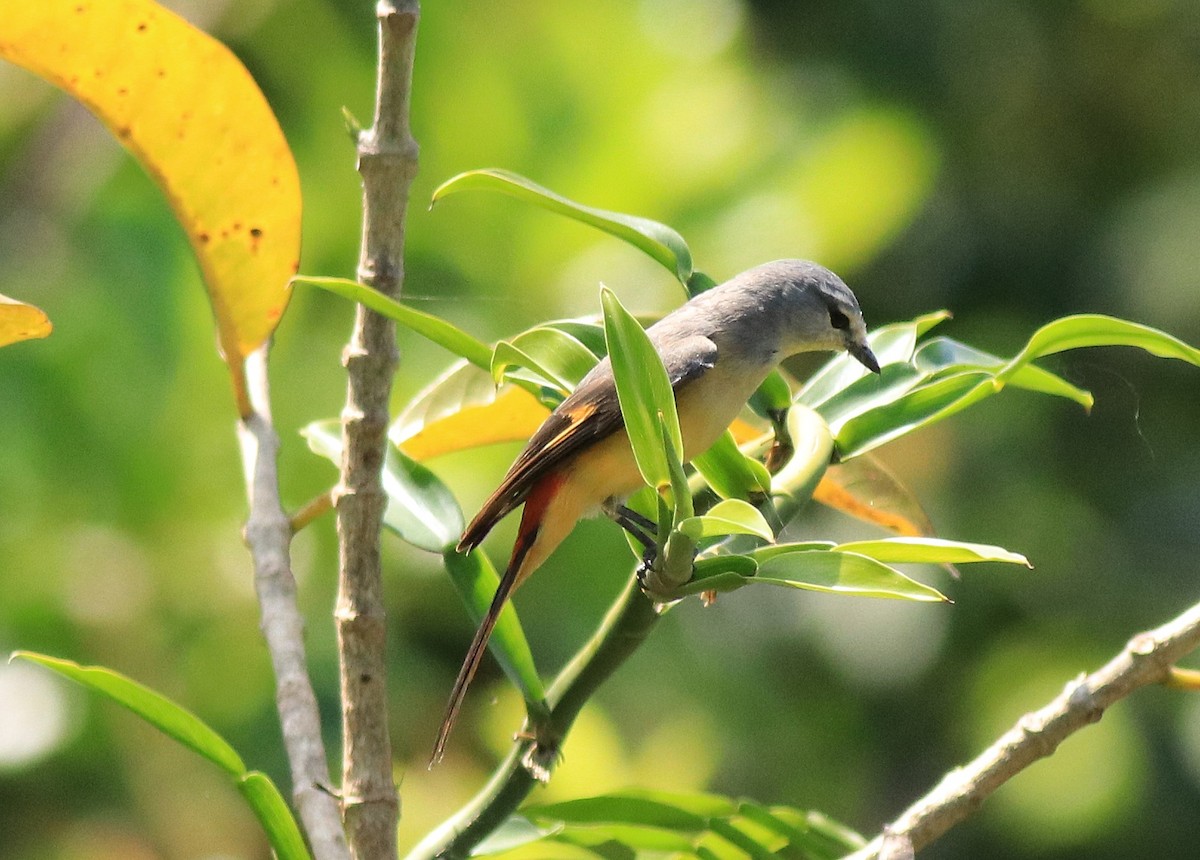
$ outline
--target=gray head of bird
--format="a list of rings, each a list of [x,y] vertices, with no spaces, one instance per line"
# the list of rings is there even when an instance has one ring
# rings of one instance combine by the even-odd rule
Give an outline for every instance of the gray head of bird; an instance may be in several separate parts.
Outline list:
[[[739,347],[748,352],[762,349],[761,361],[776,361],[799,352],[844,349],[871,371],[879,373],[880,367],[868,343],[866,326],[857,300],[850,288],[832,271],[811,261],[787,259],[763,264],[740,274],[701,297],[719,307],[725,333],[738,341]]]

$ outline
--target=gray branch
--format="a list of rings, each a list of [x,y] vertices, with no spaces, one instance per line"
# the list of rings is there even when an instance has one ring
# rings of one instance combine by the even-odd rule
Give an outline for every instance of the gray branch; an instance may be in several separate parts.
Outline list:
[[[1067,737],[1101,718],[1107,708],[1142,687],[1167,681],[1176,662],[1200,646],[1200,603],[1160,627],[1133,637],[1115,658],[1096,672],[1073,679],[1059,696],[1041,709],[1024,715],[1013,727],[973,761],[948,773],[930,793],[916,802],[864,848],[849,856],[848,860],[902,858],[922,849],[979,808],[985,799],[1000,786],[1039,759],[1051,755]]]
[[[393,322],[359,305],[352,337],[342,356],[348,375],[347,401],[342,415],[343,453],[340,481],[333,494],[339,535],[339,591],[336,609],[343,713],[343,813],[352,852],[356,858],[395,858],[399,802],[392,774],[392,754],[388,726],[386,675],[386,624],[380,565],[380,534],[386,499],[380,478],[387,444],[388,404],[398,359]],[[358,166],[363,182],[363,224],[358,279],[391,297],[399,297],[404,281],[403,255],[408,192],[417,168],[417,148],[409,129],[409,98],[419,8],[416,0],[381,0],[376,7],[379,25],[379,63],[374,123],[358,136]]]
[[[250,510],[244,536],[252,557],[256,590],[261,612],[261,627],[268,646],[276,681],[276,702],[292,778],[294,800],[316,860],[344,860],[349,857],[337,801],[328,790],[329,776],[316,699],[307,671],[303,620],[296,603],[296,587],[291,568],[290,549],[292,530],[280,500],[277,466],[279,440],[271,420],[266,345],[248,357],[245,367],[251,410],[239,425],[239,438]]]

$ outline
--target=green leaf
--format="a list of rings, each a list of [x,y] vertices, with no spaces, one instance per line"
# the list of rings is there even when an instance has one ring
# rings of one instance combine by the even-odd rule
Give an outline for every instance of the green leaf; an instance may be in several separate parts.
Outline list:
[[[998,392],[992,374],[986,371],[970,371],[955,374],[916,388],[887,404],[852,418],[843,425],[836,437],[836,444],[842,458],[847,459],[870,450],[907,433],[943,419]]]
[[[1127,346],[1138,347],[1158,357],[1179,359],[1200,367],[1200,351],[1176,338],[1151,327],[1104,315],[1086,314],[1065,317],[1054,321],[1037,330],[1020,353],[1012,359],[998,375],[1000,382],[1009,382],[1012,376],[1034,359],[1071,349],[1098,346]]]
[[[490,370],[492,350],[484,343],[441,318],[405,305],[370,287],[348,279],[328,277],[296,276],[291,279],[291,283],[317,287],[338,296],[357,302],[382,315],[394,320],[414,332],[485,370]]]
[[[673,390],[661,359],[644,330],[611,290],[603,287],[601,297],[604,313],[606,337],[622,414],[639,470],[647,484],[657,488],[671,483],[669,458],[659,426],[659,413],[674,450],[674,459],[680,459],[682,452],[682,441]]]
[[[870,410],[886,406],[895,401],[922,381],[924,375],[910,364],[895,363],[883,367],[880,374],[870,374],[863,376],[820,404],[816,409],[825,420],[835,437],[847,421]]]
[[[503,607],[488,646],[505,673],[521,692],[526,702],[537,704],[545,701],[545,692],[529,646],[513,604],[509,601]],[[465,555],[449,550],[443,557],[447,570],[468,611],[469,616],[478,625],[491,603],[499,583],[499,576],[484,552],[476,551]]]
[[[1005,360],[949,338],[937,337],[922,343],[913,357],[913,365],[926,374],[933,374],[976,369],[998,371],[1006,364]],[[1070,399],[1090,410],[1095,400],[1088,391],[1075,386],[1058,376],[1033,364],[1028,364],[1017,370],[1009,379],[1007,383],[1013,387]]]
[[[516,365],[533,371],[555,386],[564,394],[569,394],[583,377],[596,365],[597,357],[584,344],[566,332],[554,327],[537,327],[521,334],[509,341],[500,341],[493,351],[491,362],[491,373],[495,382],[499,385],[508,366]]]
[[[385,455],[382,483],[388,500],[383,523],[403,540],[423,550],[440,553],[455,546],[464,528],[464,519],[461,509],[452,493],[431,470],[390,446]],[[341,426],[336,420],[312,422],[301,431],[311,450],[336,464],[340,463],[342,448]]]
[[[237,787],[258,818],[265,832],[278,860],[309,860],[310,855],[298,826],[287,803],[271,780],[261,772],[251,771],[237,780]]]
[[[770,493],[771,478],[765,466],[760,462],[742,452],[738,447],[731,432],[726,430],[708,450],[693,459],[692,464],[715,493],[723,499],[733,498],[747,500],[753,495]]]
[[[1032,568],[1025,556],[994,546],[928,537],[896,537],[892,538],[844,543],[835,547],[835,551],[857,553],[885,563],[912,563],[957,564],[988,561],[1017,564]]]
[[[585,206],[562,196],[518,174],[500,169],[491,168],[469,171],[453,177],[434,190],[431,206],[449,194],[467,190],[487,190],[501,192],[606,232],[636,247],[664,266],[684,285],[688,285],[693,273],[691,252],[681,235],[666,225],[644,218]]]
[[[758,509],[743,501],[736,499],[726,499],[713,507],[704,515],[689,518],[680,523],[679,529],[695,541],[707,538],[736,534],[743,534],[757,536],[768,542],[774,540],[774,535],[768,523]]]
[[[307,860],[310,856],[287,803],[269,778],[258,772],[248,772],[240,756],[225,740],[194,714],[160,694],[118,672],[102,667],[86,667],[72,661],[19,650],[11,656],[39,664],[96,692],[127,709],[178,742],[216,765],[229,774],[259,820],[272,847],[281,860]]]
[[[929,602],[947,602],[947,598],[937,590],[911,579],[888,565],[856,553],[832,550],[828,551],[804,551],[775,555],[760,563],[757,575],[749,581],[825,592],[885,598],[893,598]]]
[[[556,834],[562,831],[563,825],[559,822],[546,827],[538,826],[522,815],[512,815],[502,823],[474,848],[471,856],[479,856],[495,854],[511,850]]]
[[[241,777],[247,770],[240,756],[228,743],[194,714],[160,694],[111,669],[92,666],[86,667],[72,661],[26,651],[18,651],[11,656],[34,662],[83,685],[131,711],[167,735],[215,764],[234,777]]]

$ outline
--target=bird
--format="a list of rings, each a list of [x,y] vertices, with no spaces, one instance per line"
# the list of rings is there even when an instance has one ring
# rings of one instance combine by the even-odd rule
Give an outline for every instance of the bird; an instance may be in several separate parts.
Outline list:
[[[660,356],[675,394],[685,462],[708,449],[728,427],[763,380],[784,358],[801,352],[845,350],[873,373],[881,371],[868,343],[866,327],[856,296],[836,274],[815,262],[787,258],[759,265],[695,296],[647,329],[647,335]],[[533,434],[500,483],[465,530],[456,548],[461,554],[474,550],[499,521],[523,503],[524,509],[509,562],[457,676],[430,764],[440,761],[468,687],[480,663],[499,614],[512,592],[540,567],[581,519],[611,507],[643,485],[624,425],[610,359],[601,359]]]

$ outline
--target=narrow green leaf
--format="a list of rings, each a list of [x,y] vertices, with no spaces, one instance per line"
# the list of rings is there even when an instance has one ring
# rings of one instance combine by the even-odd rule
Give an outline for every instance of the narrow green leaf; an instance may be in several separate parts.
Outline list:
[[[959,564],[989,561],[1016,564],[1032,567],[1025,556],[994,546],[928,537],[895,537],[891,538],[844,543],[834,548],[837,552],[851,552],[866,556],[885,563],[910,563]]]
[[[640,472],[649,486],[660,487],[670,484],[671,476],[668,455],[662,439],[657,416],[661,414],[677,460],[682,454],[682,441],[673,391],[662,361],[645,332],[634,317],[627,312],[611,289],[603,288],[601,297],[604,313],[606,337],[622,414]]]
[[[756,535],[766,541],[773,541],[774,535],[768,523],[758,509],[743,501],[736,499],[726,499],[713,507],[704,515],[689,518],[680,523],[679,529],[696,541],[706,538],[737,534]]]
[[[287,803],[274,784],[266,775],[253,770],[237,780],[237,787],[252,809],[262,826],[278,860],[310,860],[310,855],[298,826]]]
[[[494,349],[491,362],[491,371],[494,381],[499,385],[507,368],[513,365],[524,367],[537,373],[568,395],[597,362],[597,357],[582,343],[570,334],[560,329],[547,326],[540,326],[518,335],[510,341],[501,341]]]
[[[558,194],[518,174],[500,169],[490,168],[459,173],[434,190],[431,206],[444,197],[464,190],[487,190],[500,192],[601,230],[634,246],[668,269],[686,287],[693,273],[691,252],[682,237],[670,227],[649,219],[585,206]]]
[[[836,438],[837,447],[842,458],[846,459],[873,449],[900,436],[948,417],[977,402],[996,393],[997,388],[991,373],[984,371],[971,371],[952,375],[913,389],[892,402],[850,419],[843,425]]]
[[[423,550],[441,553],[455,545],[465,525],[461,509],[452,493],[431,470],[390,446],[386,453],[382,479],[388,501],[383,523],[403,540]],[[332,419],[311,423],[300,431],[313,452],[328,459],[336,465],[340,463],[342,444],[340,424]]]
[[[867,374],[847,386],[841,391],[821,403],[817,408],[835,437],[847,421],[870,410],[884,407],[900,398],[923,380],[923,374],[908,363],[895,363],[883,367],[880,374]]]
[[[1179,359],[1200,367],[1200,350],[1168,334],[1154,328],[1125,320],[1097,314],[1087,314],[1064,317],[1039,328],[1018,355],[1013,358],[998,375],[1000,382],[1008,382],[1016,372],[1037,358],[1071,349],[1098,346],[1127,346],[1138,347],[1158,357]]]
[[[632,860],[645,852],[651,856],[663,857],[673,855],[677,852],[690,852],[692,842],[690,836],[666,829],[648,826],[613,823],[566,827],[554,838],[554,842],[593,848],[598,852],[593,856],[605,858],[628,858]]]
[[[765,466],[739,449],[731,432],[726,430],[708,450],[692,460],[692,464],[712,490],[723,499],[733,498],[747,500],[753,495],[770,493],[771,478]]]
[[[1005,360],[949,338],[937,337],[922,343],[913,357],[913,365],[926,374],[943,374],[978,369],[996,372],[1006,365]],[[1015,372],[1009,379],[1007,384],[1013,387],[1066,398],[1078,403],[1089,411],[1095,400],[1088,391],[1073,385],[1055,374],[1033,364],[1027,364]]]
[[[486,837],[472,852],[472,856],[482,856],[502,853],[562,832],[563,824],[556,822],[547,826],[538,826],[522,815],[512,815]]]
[[[503,670],[529,703],[542,703],[545,699],[545,692],[528,644],[513,604],[509,600],[503,608],[488,646]],[[478,551],[465,555],[450,550],[443,557],[448,572],[473,621],[479,623],[489,607],[499,583],[499,576],[484,552]]]
[[[777,554],[760,563],[757,575],[748,581],[824,592],[886,598],[894,598],[928,602],[946,602],[947,598],[937,590],[911,579],[893,568],[874,559],[854,553],[831,551],[805,551]]]
[[[328,277],[296,276],[291,279],[291,283],[317,287],[338,296],[357,302],[382,315],[394,320],[407,328],[485,370],[490,370],[492,349],[484,343],[441,318],[405,305],[370,287],[348,279]]]
[[[11,656],[39,664],[104,696],[134,713],[167,735],[215,764],[233,776],[239,777],[247,770],[242,760],[228,743],[194,714],[160,694],[111,669],[92,666],[86,667],[72,661],[26,651],[17,651]]]

